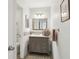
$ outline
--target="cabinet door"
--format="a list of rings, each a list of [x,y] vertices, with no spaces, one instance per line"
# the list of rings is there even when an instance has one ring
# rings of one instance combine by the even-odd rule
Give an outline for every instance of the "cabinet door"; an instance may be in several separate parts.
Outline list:
[[[34,37],[30,37],[29,42],[29,52],[36,52],[40,51],[40,47],[38,46],[40,45],[39,42],[38,38]]]
[[[49,49],[49,45],[48,38],[42,38],[41,42],[42,40],[41,47],[41,52],[44,53],[48,53]]]

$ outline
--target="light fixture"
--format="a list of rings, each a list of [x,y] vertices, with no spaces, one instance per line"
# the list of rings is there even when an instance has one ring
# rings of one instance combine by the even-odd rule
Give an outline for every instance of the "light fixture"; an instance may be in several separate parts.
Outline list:
[[[47,18],[47,16],[45,14],[41,13],[38,14],[37,12],[34,16],[34,18]]]

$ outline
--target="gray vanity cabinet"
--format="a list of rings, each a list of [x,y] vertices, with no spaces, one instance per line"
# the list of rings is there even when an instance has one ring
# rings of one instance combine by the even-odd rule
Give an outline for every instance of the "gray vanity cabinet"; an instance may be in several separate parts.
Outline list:
[[[29,40],[29,52],[33,52],[42,53],[49,53],[49,38],[47,37],[30,37]]]

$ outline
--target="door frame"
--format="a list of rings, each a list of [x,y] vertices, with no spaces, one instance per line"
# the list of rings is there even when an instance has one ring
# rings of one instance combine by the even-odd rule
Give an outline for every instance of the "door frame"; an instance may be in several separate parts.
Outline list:
[[[8,49],[8,59],[17,59],[16,54],[17,54],[16,51],[17,53],[16,44],[16,0],[8,0],[8,48],[11,46],[14,47],[14,50],[10,50]]]

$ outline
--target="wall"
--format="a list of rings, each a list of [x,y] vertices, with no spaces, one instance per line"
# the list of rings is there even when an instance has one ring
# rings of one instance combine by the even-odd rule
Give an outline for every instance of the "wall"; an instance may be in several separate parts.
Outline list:
[[[59,35],[58,38],[58,45],[60,58],[65,59],[70,59],[70,21],[66,21],[65,23],[61,23],[61,22],[56,24],[59,24],[57,26],[59,27],[56,27],[60,29],[60,30],[58,34]],[[56,25],[55,24],[55,26],[56,26]]]
[[[23,28],[22,30],[23,26],[23,20],[22,22],[23,18],[23,10],[17,3],[16,12],[16,26],[17,34],[16,32],[17,36],[17,42],[20,43],[21,36],[22,34],[22,32]]]
[[[54,5],[55,7],[53,9],[53,16],[54,14],[53,21],[53,28],[60,29],[60,31],[58,33],[59,37],[58,35],[58,44],[57,42],[58,46],[59,54],[60,55],[60,59],[70,59],[70,21],[69,20],[65,22],[62,23],[61,21],[60,14],[60,5],[61,1],[59,2],[57,1],[59,0],[57,0]]]
[[[61,55],[62,59],[70,59],[70,21],[68,21],[66,22],[61,24],[59,36],[59,38],[58,42]]]

